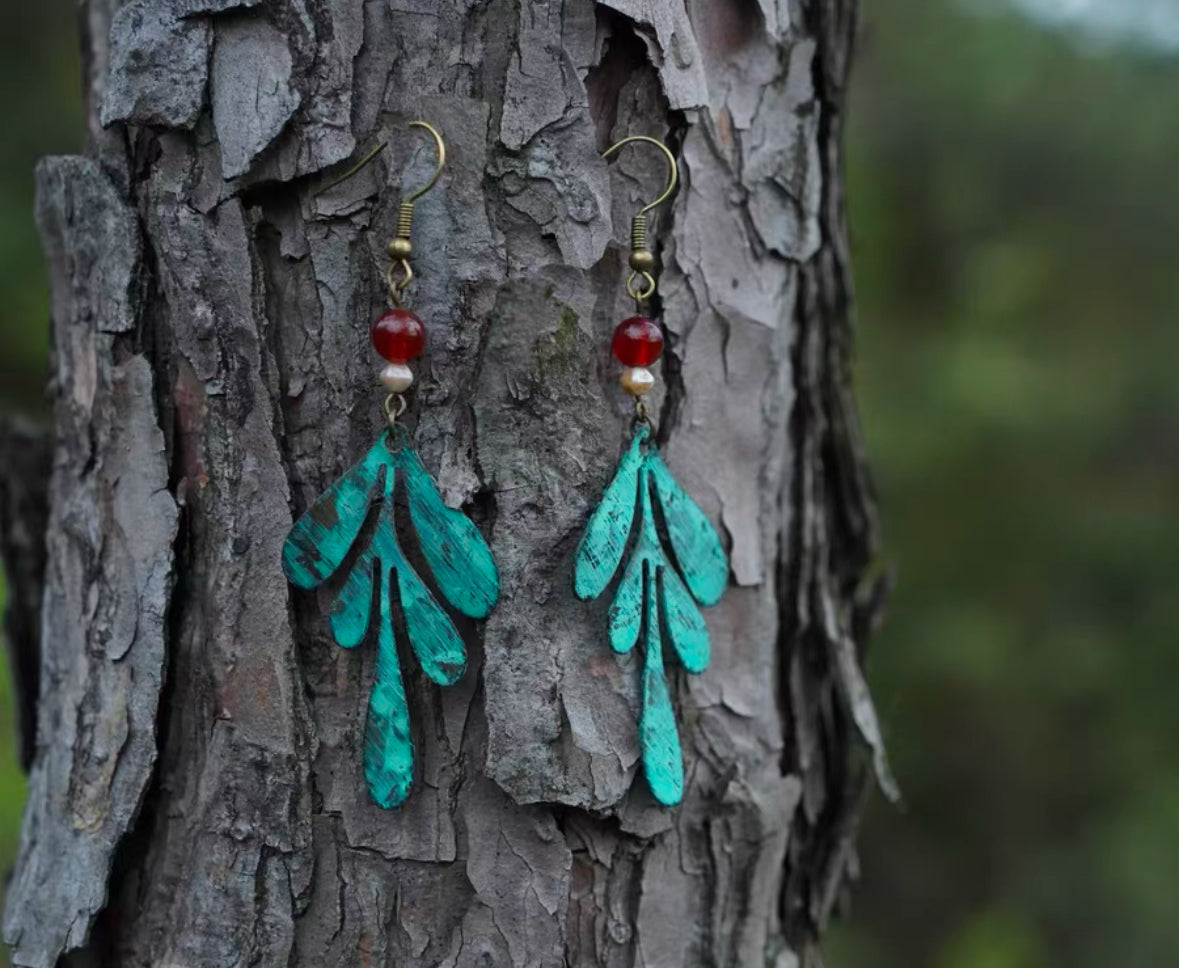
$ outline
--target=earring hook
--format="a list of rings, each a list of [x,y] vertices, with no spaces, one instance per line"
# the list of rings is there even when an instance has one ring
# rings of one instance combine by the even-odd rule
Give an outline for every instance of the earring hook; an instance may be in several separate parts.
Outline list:
[[[408,123],[410,127],[419,127],[426,130],[433,137],[436,148],[436,167],[429,180],[422,186],[406,197],[405,201],[411,203],[415,201],[431,189],[437,182],[442,172],[446,162],[446,149],[444,141],[439,131],[426,121],[415,120]]]
[[[632,218],[631,229],[631,250],[629,261],[632,271],[626,282],[626,291],[635,300],[636,312],[641,311],[643,301],[648,299],[655,293],[656,283],[652,271],[656,263],[655,257],[647,245],[647,213],[667,200],[675,190],[678,180],[678,167],[675,157],[663,142],[645,135],[631,135],[617,142],[602,153],[602,158],[607,159],[626,144],[644,142],[657,147],[665,156],[668,164],[669,176],[665,189],[657,198],[643,206]]]
[[[431,189],[439,179],[446,161],[445,143],[437,129],[427,122],[419,120],[409,122],[409,127],[419,127],[427,131],[433,137],[436,148],[436,167],[429,180],[423,185],[402,199],[399,206],[396,237],[387,243],[386,249],[392,260],[386,275],[390,299],[398,307],[402,306],[402,294],[413,277],[413,271],[408,260],[412,250],[411,235],[414,205],[415,201]],[[401,277],[395,279],[395,271],[400,267]]]
[[[413,277],[413,271],[408,260],[412,251],[411,234],[415,201],[435,186],[440,177],[446,162],[446,150],[445,143],[439,131],[426,121],[413,120],[407,126],[423,128],[432,136],[436,147],[436,166],[428,181],[423,185],[404,197],[399,203],[396,236],[387,243],[386,250],[392,260],[386,274],[390,299],[398,307],[403,306],[402,294]],[[316,197],[356,174],[372,161],[388,144],[387,140],[381,142],[362,157],[359,162],[314,193]],[[400,277],[396,272],[400,268]]]
[[[405,198],[405,202],[412,203],[431,189],[438,181],[446,162],[446,151],[445,144],[439,132],[430,123],[420,120],[410,121],[407,127],[420,127],[428,131],[435,141],[437,161],[434,172],[428,181]],[[388,139],[379,143],[362,157],[356,164],[337,177],[315,191],[314,196],[318,196],[352,177],[368,165],[388,144]]]
[[[603,159],[607,159],[617,151],[629,143],[644,142],[652,145],[659,149],[665,156],[669,167],[669,179],[664,190],[658,197],[641,208],[638,214],[642,215],[659,206],[669,198],[677,185],[678,177],[678,167],[675,157],[664,143],[654,138],[643,135],[633,135],[622,139],[605,150],[602,154]]]

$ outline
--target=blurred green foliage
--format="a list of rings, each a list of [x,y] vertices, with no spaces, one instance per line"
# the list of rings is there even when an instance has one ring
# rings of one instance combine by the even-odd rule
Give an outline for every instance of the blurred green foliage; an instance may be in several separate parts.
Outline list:
[[[1086,47],[1014,15],[980,14],[950,0],[866,0],[864,36],[853,85],[848,177],[859,305],[858,392],[898,582],[888,623],[874,646],[871,675],[907,800],[902,812],[876,803],[861,838],[864,876],[850,919],[837,926],[827,953],[832,968],[1152,968],[1175,964],[1179,943],[1179,719],[1176,591],[1179,581],[1179,277],[1175,265],[1179,194],[1171,183],[1179,163],[1179,59],[1132,49]],[[38,413],[42,404],[48,312],[41,255],[31,220],[33,163],[43,153],[77,150],[83,137],[70,0],[7,7],[0,65],[9,128],[0,143],[0,279],[8,308],[0,319],[0,407]],[[6,667],[0,675],[0,869],[12,865],[24,785],[15,762],[12,703]]]
[[[0,141],[0,289],[5,295],[5,308],[0,318],[0,409],[39,414],[44,410],[49,314],[42,253],[32,218],[34,165],[42,154],[77,152],[84,142],[76,11],[70,0],[40,0],[36,3],[4,3],[4,30],[0,32],[0,85],[4,106],[4,134]]]
[[[907,803],[900,812],[875,803],[861,838],[864,881],[828,950],[832,968],[1157,968],[1179,962],[1179,709],[1173,684],[1179,679],[1179,277],[1175,257],[1179,226],[1179,58],[1141,48],[1096,47],[1016,16],[943,0],[869,0],[853,85],[848,149],[849,202],[859,311],[857,389],[897,585],[887,623],[872,649],[871,677]]]
[[[84,142],[76,14],[71,0],[41,0],[37,3],[4,4],[4,30],[0,32],[0,91],[3,95],[5,128],[0,144],[0,289],[5,295],[5,308],[0,314],[0,412],[20,411],[37,419],[44,416],[49,314],[43,258],[33,219],[33,170],[38,157],[48,153],[77,152]],[[0,661],[0,878],[0,894],[15,857],[26,784],[17,759],[15,725],[16,716],[7,661]],[[0,967],[9,965],[5,950],[0,945]],[[3,583],[0,579],[0,602],[3,598]]]
[[[16,728],[16,712],[7,663],[0,663],[0,876],[5,878],[16,857],[19,829],[26,788],[24,777],[18,762]],[[4,948],[0,945],[0,965],[7,966],[8,961]],[[5,597],[4,581],[0,574],[0,607]]]

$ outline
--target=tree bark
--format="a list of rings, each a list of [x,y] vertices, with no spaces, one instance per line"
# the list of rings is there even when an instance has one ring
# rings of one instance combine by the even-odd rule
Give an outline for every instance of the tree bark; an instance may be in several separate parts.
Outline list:
[[[55,432],[40,628],[20,627],[22,654],[41,654],[36,746],[24,830],[3,929],[18,965],[785,966],[819,963],[815,942],[855,865],[854,826],[871,771],[892,789],[860,658],[882,596],[863,581],[877,533],[849,392],[849,281],[840,176],[840,116],[854,24],[854,0],[459,0],[445,5],[419,0],[82,0],[91,151],[41,163],[36,208],[53,282]],[[417,446],[448,502],[471,513],[496,553],[504,591],[490,619],[463,629],[473,660],[459,685],[439,690],[404,662],[418,753],[416,786],[402,809],[384,812],[368,800],[358,759],[373,652],[335,647],[314,596],[290,590],[280,570],[280,546],[295,517],[372,442],[382,423],[366,326],[383,305],[384,250],[401,192],[430,171],[430,148],[404,125],[421,116],[444,131],[451,159],[442,183],[417,203],[413,303],[432,335],[409,416]],[[732,559],[732,587],[708,614],[714,660],[704,675],[673,679],[688,779],[681,807],[658,808],[637,776],[638,664],[608,651],[603,605],[573,598],[572,550],[628,436],[629,410],[609,357],[609,331],[624,314],[626,221],[665,177],[659,156],[632,149],[609,168],[598,152],[632,132],[664,137],[679,157],[684,183],[654,224],[668,345],[654,407],[660,443],[678,478],[719,525]],[[371,145],[390,141],[376,165],[319,195],[316,188]],[[9,568],[38,567],[39,543],[5,537]]]

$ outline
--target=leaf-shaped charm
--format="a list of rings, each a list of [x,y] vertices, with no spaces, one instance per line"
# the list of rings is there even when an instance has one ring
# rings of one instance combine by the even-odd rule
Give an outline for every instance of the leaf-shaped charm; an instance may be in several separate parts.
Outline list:
[[[620,461],[614,477],[589,521],[577,550],[574,577],[575,592],[582,600],[590,600],[599,596],[610,583],[616,573],[626,546],[634,514],[638,485],[638,471],[643,459],[641,446],[647,436],[647,429],[643,426],[635,435],[629,448]]]
[[[394,495],[404,487],[421,551],[446,599],[458,610],[475,618],[487,614],[498,595],[498,579],[489,549],[474,525],[459,512],[446,507],[415,453],[404,442],[382,436],[359,463],[325,491],[293,527],[283,548],[283,568],[292,583],[309,589],[327,580],[340,569],[360,537],[373,500],[383,501],[377,517],[350,565],[331,608],[329,623],[336,642],[349,649],[361,643],[370,627],[374,585],[378,599],[376,672],[369,697],[363,752],[364,772],[371,797],[383,807],[395,807],[407,797],[413,777],[413,747],[405,691],[398,660],[393,621],[393,584],[395,580],[409,642],[426,675],[437,684],[452,684],[462,676],[466,662],[465,648],[453,622],[407,559],[399,542],[394,517]]]
[[[699,507],[681,488],[657,453],[651,450],[646,459],[646,465],[654,481],[661,509],[676,562],[693,596],[703,605],[713,605],[720,600],[728,583],[728,562],[718,535],[712,525]]]
[[[356,539],[367,516],[381,467],[387,467],[386,474],[391,473],[390,455],[382,440],[378,440],[363,459],[320,495],[315,502],[297,521],[285,541],[282,554],[284,572],[290,582],[302,588],[310,589],[323,582],[337,570]]]
[[[465,646],[452,621],[417,575],[410,567],[397,569],[401,607],[412,647],[424,671],[431,680],[441,685],[451,685],[461,678],[466,666]]]
[[[675,570],[670,568],[662,568],[659,575],[661,585],[663,616],[671,641],[682,664],[690,673],[700,673],[706,668],[710,657],[710,646],[707,628],[699,611]]]
[[[608,633],[611,646],[616,653],[624,654],[630,651],[638,640],[641,631],[644,603],[644,581],[646,558],[636,554],[631,557],[618,586],[608,617]]]
[[[646,638],[645,659],[642,682],[642,707],[640,723],[640,743],[645,773],[649,787],[656,800],[665,805],[675,805],[682,798],[683,780],[682,756],[679,738],[664,672],[657,595],[657,584],[653,573],[646,580]]]
[[[406,697],[398,660],[393,630],[389,575],[388,571],[382,570],[380,585],[380,610],[378,626],[376,671],[369,697],[363,752],[364,772],[368,789],[375,802],[385,808],[395,807],[404,801],[412,784],[413,766],[413,748]]]
[[[462,513],[446,506],[415,452],[403,447],[397,456],[408,495],[411,518],[419,538],[423,554],[443,595],[456,610],[471,618],[482,618],[489,613],[498,596],[499,586],[498,573],[489,548],[473,523]]]
[[[609,643],[617,653],[629,652],[642,635],[645,643],[639,740],[647,783],[658,802],[671,806],[682,798],[683,772],[680,743],[664,671],[662,641],[664,629],[682,665],[691,673],[703,672],[709,660],[710,649],[707,628],[695,602],[710,604],[718,600],[727,581],[728,565],[716,532],[695,503],[678,486],[652,446],[644,451],[649,429],[640,425],[599,505],[591,517],[576,554],[575,591],[581,598],[595,598],[604,591],[617,571],[628,544],[638,506],[638,534],[609,611]],[[654,512],[653,493],[658,497],[669,542],[678,570],[663,545]]]
[[[353,648],[360,644],[368,630],[372,605],[374,566],[375,560],[371,550],[365,550],[354,563],[340,591],[329,615],[329,624],[336,642],[343,648]]]

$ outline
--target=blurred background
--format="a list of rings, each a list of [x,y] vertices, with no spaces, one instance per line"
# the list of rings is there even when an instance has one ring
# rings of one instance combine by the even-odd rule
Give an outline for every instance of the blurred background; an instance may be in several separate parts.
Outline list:
[[[848,150],[849,202],[858,303],[856,389],[883,512],[886,558],[898,575],[888,619],[872,648],[869,673],[906,803],[900,811],[874,802],[860,839],[863,881],[828,950],[829,968],[1165,968],[1179,964],[1179,188],[1179,0],[865,0],[859,57],[854,68]]]
[[[1162,968],[1179,963],[1179,470],[1179,0],[866,0],[848,131],[849,196],[858,298],[858,396],[884,514],[887,560],[899,579],[886,626],[872,647],[870,674],[906,800],[902,810],[873,803],[861,839],[863,881],[827,949],[829,968]],[[48,312],[42,260],[31,218],[33,164],[40,154],[79,150],[82,129],[73,7],[69,0],[6,1],[0,65],[8,130],[0,141],[0,280],[7,310],[0,316],[0,409],[42,416]],[[6,672],[0,679],[0,869],[11,865],[24,787],[14,757],[13,710]]]
[[[3,105],[4,128],[0,143],[0,292],[5,296],[0,316],[0,416],[19,414],[42,423],[48,416],[45,394],[49,332],[49,313],[46,277],[39,241],[33,222],[33,166],[42,154],[80,151],[84,142],[76,16],[71,0],[39,0],[35,3],[0,0],[0,101]],[[16,717],[6,656],[0,660],[0,897],[14,861],[26,784],[18,763],[15,724]],[[10,965],[4,946],[0,944],[0,967]],[[4,597],[3,575],[0,569],[0,604]]]

